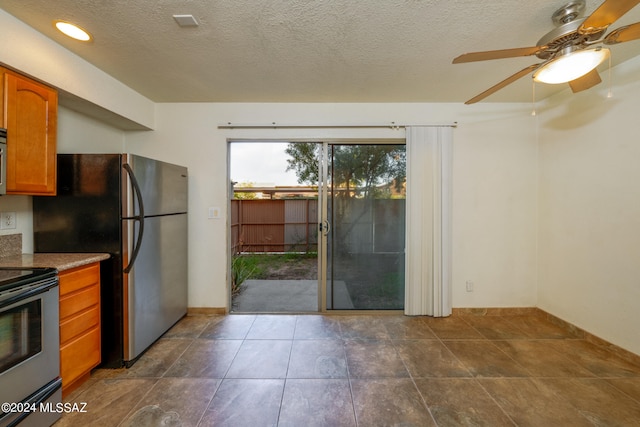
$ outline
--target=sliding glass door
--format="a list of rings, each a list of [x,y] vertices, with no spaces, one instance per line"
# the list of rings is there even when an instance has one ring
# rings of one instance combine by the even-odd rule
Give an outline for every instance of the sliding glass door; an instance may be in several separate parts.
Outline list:
[[[321,241],[320,270],[321,291],[320,306],[329,310],[400,310],[404,308],[405,270],[404,248],[405,238],[406,157],[404,144],[372,144],[324,143],[320,155],[320,202],[319,217]]]

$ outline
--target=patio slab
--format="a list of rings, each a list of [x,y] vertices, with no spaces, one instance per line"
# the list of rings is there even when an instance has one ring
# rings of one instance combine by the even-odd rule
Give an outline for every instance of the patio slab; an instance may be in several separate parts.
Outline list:
[[[318,282],[314,280],[257,280],[251,279],[243,282],[241,293],[234,298],[232,312],[258,313],[297,312],[318,312]],[[354,309],[345,282],[341,281],[334,281],[334,303],[336,308],[343,309]]]

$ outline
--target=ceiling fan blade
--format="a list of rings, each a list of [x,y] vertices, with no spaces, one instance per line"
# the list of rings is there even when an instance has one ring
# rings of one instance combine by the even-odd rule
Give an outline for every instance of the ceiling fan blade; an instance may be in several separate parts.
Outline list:
[[[640,3],[640,0],[605,0],[581,25],[578,29],[579,34],[593,34],[604,30],[634,7]]]
[[[610,45],[640,39],[640,22],[619,28],[613,31],[604,38],[604,44]]]
[[[597,70],[593,68],[593,70],[581,77],[577,79],[570,81],[569,84],[573,93],[576,93],[581,91],[586,90],[602,82],[602,80]]]
[[[475,103],[481,100],[503,88],[537,69],[537,68],[544,63],[534,64],[525,68],[490,88],[473,98],[465,102],[467,105]]]
[[[463,54],[457,57],[453,60],[453,64],[489,60],[507,58],[526,56],[530,56],[547,49],[547,46],[533,46],[535,47],[516,48],[499,50],[476,52]]]

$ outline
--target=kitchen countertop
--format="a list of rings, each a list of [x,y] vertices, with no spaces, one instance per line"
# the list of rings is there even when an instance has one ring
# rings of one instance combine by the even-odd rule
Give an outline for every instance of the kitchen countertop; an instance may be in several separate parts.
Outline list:
[[[50,267],[58,269],[58,271],[62,271],[104,260],[110,258],[110,255],[106,253],[38,253],[34,254],[23,254],[0,257],[0,268],[5,267],[18,267],[22,268],[45,267]]]

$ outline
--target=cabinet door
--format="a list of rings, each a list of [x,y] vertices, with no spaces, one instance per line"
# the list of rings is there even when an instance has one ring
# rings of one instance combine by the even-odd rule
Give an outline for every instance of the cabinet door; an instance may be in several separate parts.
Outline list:
[[[59,274],[59,289],[60,295],[59,306],[60,328],[60,364],[62,383],[63,398],[85,381],[90,374],[91,370],[101,362],[101,333],[100,310],[100,267],[99,262],[64,271]]]
[[[53,89],[22,76],[9,72],[4,72],[4,123],[7,130],[7,194],[56,195],[56,143],[57,121],[57,92]]]

